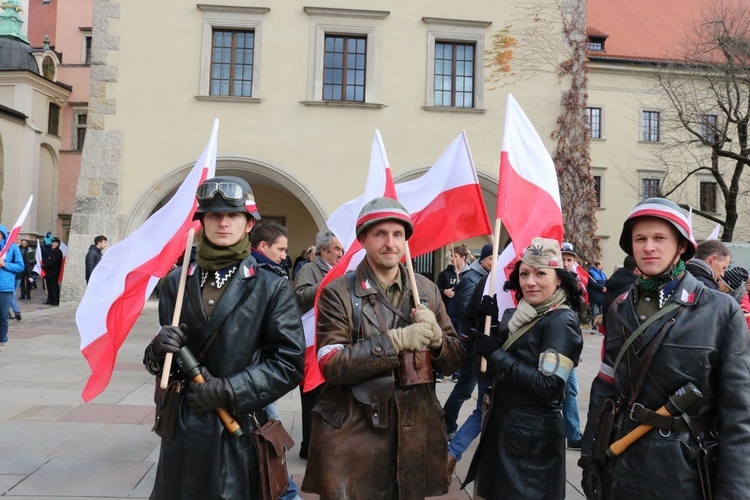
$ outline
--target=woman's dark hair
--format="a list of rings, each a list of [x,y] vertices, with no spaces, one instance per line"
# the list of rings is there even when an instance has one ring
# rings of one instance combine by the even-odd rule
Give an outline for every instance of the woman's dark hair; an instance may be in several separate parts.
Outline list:
[[[571,272],[560,269],[555,269],[556,274],[561,281],[560,287],[566,291],[570,306],[573,310],[578,311],[582,303],[582,292],[578,285],[576,276]],[[505,283],[503,289],[506,291],[513,291],[516,299],[519,300],[524,296],[520,286],[520,269],[521,261],[519,260],[516,264],[508,279]]]

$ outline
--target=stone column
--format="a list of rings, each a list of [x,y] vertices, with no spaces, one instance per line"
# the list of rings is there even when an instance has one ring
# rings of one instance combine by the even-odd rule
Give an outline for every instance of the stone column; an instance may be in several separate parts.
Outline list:
[[[116,114],[116,100],[107,96],[107,85],[117,82],[117,67],[107,65],[108,52],[119,50],[119,38],[109,32],[110,20],[120,18],[120,4],[111,0],[94,0],[91,64],[90,69],[90,92],[86,135],[82,158],[74,211],[72,215],[69,242],[60,300],[67,303],[80,301],[85,290],[85,256],[95,237],[100,234],[107,236],[109,245],[116,243],[121,237],[119,227],[119,210],[123,136],[121,131],[105,131],[105,116]]]

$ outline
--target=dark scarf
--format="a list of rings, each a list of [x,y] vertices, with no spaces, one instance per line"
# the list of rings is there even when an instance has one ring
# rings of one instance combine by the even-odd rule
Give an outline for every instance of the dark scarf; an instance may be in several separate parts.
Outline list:
[[[681,258],[673,268],[670,273],[649,278],[642,276],[638,277],[637,286],[642,292],[656,294],[659,292],[659,288],[665,284],[673,280],[684,273],[685,269],[685,263]]]
[[[218,247],[212,244],[204,235],[198,243],[197,248],[197,263],[203,269],[212,272],[226,268],[239,261],[243,260],[250,255],[250,242],[248,236],[243,236],[238,242],[231,246],[225,247]]]

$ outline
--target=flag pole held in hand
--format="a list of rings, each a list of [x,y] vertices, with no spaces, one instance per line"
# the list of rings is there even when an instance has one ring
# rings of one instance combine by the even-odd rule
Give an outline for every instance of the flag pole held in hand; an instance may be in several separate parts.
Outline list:
[[[497,256],[499,248],[499,240],[502,224],[500,218],[496,218],[495,223],[492,247],[492,256],[493,258],[489,275],[489,288],[490,294],[494,292],[495,286],[496,275],[497,269]],[[490,316],[486,316],[483,333],[485,335],[489,335],[491,327],[492,319]],[[484,374],[487,370],[487,359],[481,356],[480,371]]]
[[[182,307],[185,285],[186,285],[187,273],[195,230],[191,227],[188,231],[186,245],[183,260],[173,316],[172,321],[172,326],[178,326]],[[166,389],[168,385],[170,371],[173,359],[173,352],[166,353],[160,382],[161,389]]]

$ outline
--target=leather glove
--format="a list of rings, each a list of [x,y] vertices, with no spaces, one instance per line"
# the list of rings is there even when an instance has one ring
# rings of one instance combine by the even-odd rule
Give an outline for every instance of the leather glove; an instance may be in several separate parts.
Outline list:
[[[439,348],[443,342],[443,334],[442,330],[438,324],[434,313],[424,305],[420,304],[416,310],[414,316],[416,322],[421,323],[425,323],[429,325],[431,330],[431,339],[428,345],[431,348]]]
[[[490,316],[495,323],[497,319],[499,314],[497,299],[497,295],[493,294],[492,296],[488,295],[484,295],[481,300],[479,307],[479,311],[482,315],[486,316]]]
[[[413,351],[429,345],[433,335],[430,326],[426,323],[415,323],[405,327],[388,330],[387,334],[391,340],[397,354],[403,350],[409,350]]]
[[[212,378],[204,368],[200,368],[207,382],[201,384],[191,381],[188,384],[188,389],[185,398],[188,405],[197,412],[204,413],[214,410],[221,407],[233,412],[236,405],[235,396],[232,387],[226,378]]]
[[[591,457],[584,456],[579,459],[578,464],[582,469],[582,479],[581,484],[587,500],[604,500],[604,497],[602,483],[602,468],[600,464]]]
[[[474,344],[475,351],[484,358],[489,360],[496,351],[500,350],[500,346],[497,342],[492,336],[481,334],[477,334]]]
[[[187,329],[186,325],[182,324],[178,327],[169,325],[162,326],[158,333],[152,342],[152,350],[155,355],[163,358],[168,352],[175,353],[183,346],[186,339],[186,337],[184,333]]]

